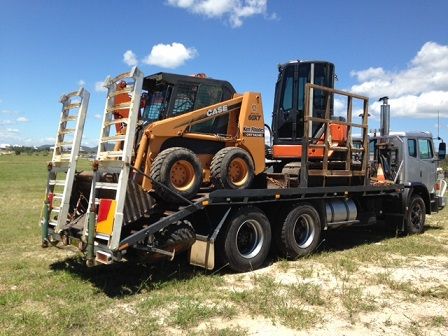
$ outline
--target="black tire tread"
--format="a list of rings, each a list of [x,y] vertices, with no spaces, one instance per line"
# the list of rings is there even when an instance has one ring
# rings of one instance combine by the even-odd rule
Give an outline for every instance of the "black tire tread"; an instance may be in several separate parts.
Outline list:
[[[248,206],[239,209],[230,219],[224,232],[224,236],[222,237],[221,246],[222,255],[220,255],[223,262],[228,264],[231,269],[236,272],[245,272],[257,269],[263,264],[270,250],[271,234],[271,228],[270,223],[266,215],[259,208],[252,206]],[[247,218],[255,213],[262,221],[265,221],[266,228],[264,244],[259,254],[250,260],[241,258],[236,251],[238,250],[234,244],[233,237],[231,237],[229,241],[229,233],[232,229],[234,222],[241,218]]]
[[[163,184],[161,175],[162,171],[166,158],[174,152],[184,151],[188,152],[193,155],[197,155],[189,149],[182,147],[172,147],[167,149],[166,149],[159,153],[156,157],[151,167],[150,176],[152,180],[157,182]],[[160,197],[166,201],[171,202],[178,203],[182,202],[180,198],[175,196],[169,191],[164,188],[159,186],[155,182],[152,187]]]
[[[221,189],[226,188],[230,188],[223,182],[225,179],[224,174],[228,173],[225,171],[223,171],[223,161],[230,152],[235,150],[242,151],[247,154],[248,159],[250,160],[249,165],[253,173],[253,163],[249,153],[243,149],[239,147],[225,147],[216,153],[211,162],[210,169],[211,181],[213,185],[217,188]]]
[[[316,229],[319,231],[316,235],[316,240],[320,240],[321,226],[319,219],[319,214],[311,204],[307,203],[302,203],[291,207],[289,211],[283,221],[281,227],[278,232],[276,241],[280,256],[290,259],[296,259],[300,257],[305,256],[311,253],[315,248],[318,242],[316,241],[312,243],[309,247],[302,250],[298,250],[293,246],[289,240],[290,239],[289,224],[291,214],[296,211],[296,209],[300,207],[302,208],[309,209],[317,218]]]
[[[422,197],[418,194],[411,195],[411,199],[409,203],[409,211],[411,210],[412,206],[412,205],[416,200],[420,202],[421,202],[423,214],[423,222],[420,227],[416,228],[417,227],[413,226],[410,220],[410,216],[409,212],[407,217],[405,225],[406,233],[411,234],[419,234],[423,232],[424,230],[425,220],[426,206],[424,201]]]

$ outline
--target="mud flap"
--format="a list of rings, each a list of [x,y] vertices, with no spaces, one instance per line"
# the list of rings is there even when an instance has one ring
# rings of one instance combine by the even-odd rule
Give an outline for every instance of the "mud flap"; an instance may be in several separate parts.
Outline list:
[[[192,246],[190,252],[190,264],[204,268],[210,270],[214,269],[215,263],[215,252],[214,248],[215,242],[206,236],[196,235],[196,241]]]

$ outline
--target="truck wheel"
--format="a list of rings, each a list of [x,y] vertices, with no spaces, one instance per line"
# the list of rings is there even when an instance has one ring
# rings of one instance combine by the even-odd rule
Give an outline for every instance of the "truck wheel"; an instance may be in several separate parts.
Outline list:
[[[307,255],[313,252],[320,240],[321,226],[319,214],[313,206],[309,204],[301,204],[291,210],[286,217],[281,227],[278,238],[278,246],[281,253],[284,257],[295,259],[299,257]]]
[[[426,209],[425,204],[421,196],[416,194],[412,196],[409,205],[409,207],[406,218],[406,232],[409,234],[413,234],[422,233],[424,229]]]
[[[193,198],[197,193],[202,183],[202,169],[198,158],[191,150],[181,147],[172,147],[164,150],[157,155],[151,168],[150,175],[152,180],[165,186],[170,190],[167,190],[156,183],[152,184],[156,194],[166,201],[178,203],[181,203],[181,199],[174,194],[178,194],[188,199]]]
[[[232,270],[238,272],[244,272],[257,269],[262,265],[268,255],[271,239],[271,229],[269,221],[265,214],[256,207],[244,207],[239,210],[231,219],[225,232],[223,253],[224,261],[227,262]]]
[[[244,189],[250,186],[254,178],[254,165],[251,157],[244,149],[236,147],[226,147],[217,152],[213,158],[210,167],[212,183],[218,188],[233,189]]]

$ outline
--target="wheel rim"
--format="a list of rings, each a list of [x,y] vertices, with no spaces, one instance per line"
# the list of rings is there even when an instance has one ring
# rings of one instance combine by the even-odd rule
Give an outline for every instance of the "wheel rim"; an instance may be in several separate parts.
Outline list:
[[[193,165],[189,162],[185,160],[179,160],[171,167],[170,174],[170,179],[171,183],[177,190],[181,191],[185,191],[191,188],[195,181],[195,174]]]
[[[228,170],[228,175],[230,180],[234,185],[238,187],[244,185],[246,182],[248,178],[249,174],[249,168],[247,163],[244,159],[240,158],[235,158],[230,162]]]
[[[420,202],[415,202],[411,210],[411,221],[412,225],[416,228],[421,228],[423,220],[423,210],[421,205]]]
[[[294,237],[299,247],[304,249],[310,246],[314,239],[315,233],[315,229],[313,224],[313,220],[311,216],[307,214],[302,214],[297,220],[294,225],[293,229]]]
[[[243,222],[239,227],[237,231],[236,239],[237,247],[238,251],[243,258],[249,259],[254,257],[258,255],[263,245],[264,239],[265,239],[263,230],[260,223],[255,220],[251,219]]]

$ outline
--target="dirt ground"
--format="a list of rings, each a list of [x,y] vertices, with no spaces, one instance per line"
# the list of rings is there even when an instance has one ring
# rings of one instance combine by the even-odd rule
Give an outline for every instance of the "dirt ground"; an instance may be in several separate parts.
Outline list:
[[[363,294],[368,296],[368,300],[373,302],[378,308],[371,311],[358,313],[354,318],[350,318],[345,307],[341,303],[339,299],[334,299],[330,307],[324,306],[320,312],[323,321],[312,327],[302,331],[297,330],[273,323],[271,319],[241,316],[231,321],[220,321],[224,326],[239,327],[246,329],[249,335],[314,335],[318,336],[339,335],[448,335],[448,329],[446,323],[448,316],[448,300],[445,295],[448,282],[448,256],[440,256],[436,257],[424,256],[408,262],[403,266],[385,269],[384,267],[372,266],[362,267],[347,278],[350,286],[358,286],[363,289]],[[276,282],[289,285],[306,282],[318,285],[323,291],[323,295],[328,298],[335,297],[343,290],[344,282],[325,266],[310,262],[313,269],[312,275],[304,279],[295,273],[293,264],[290,271],[283,271],[275,265],[253,272],[257,274],[274,276]],[[253,274],[248,274],[243,277],[236,275],[226,275],[226,281],[230,287],[237,281],[237,287],[246,286],[250,288],[253,283]],[[403,284],[403,288],[391,288],[383,284],[373,284],[368,280],[385,274],[398,287]],[[437,289],[445,290],[441,298],[437,298]],[[291,263],[300,263],[299,267],[304,267],[303,260]],[[408,290],[404,287],[408,284],[413,288]],[[426,293],[423,297],[420,293]]]

